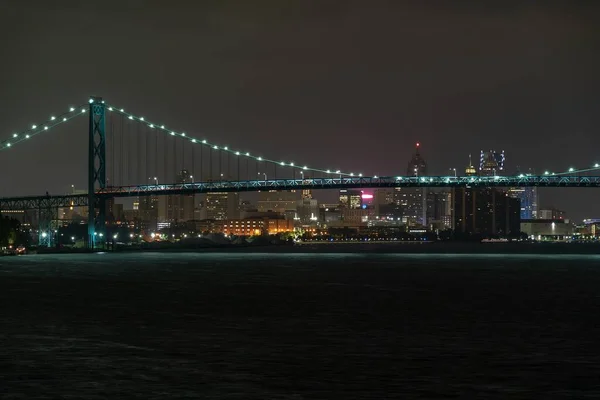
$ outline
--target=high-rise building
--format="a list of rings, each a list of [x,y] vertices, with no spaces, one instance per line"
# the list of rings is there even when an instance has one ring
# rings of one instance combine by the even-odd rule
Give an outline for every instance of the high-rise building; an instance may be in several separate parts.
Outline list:
[[[454,231],[460,234],[503,235],[518,234],[520,230],[520,206],[518,198],[512,198],[502,191],[494,188],[457,187],[452,189],[452,203]]]
[[[230,218],[239,218],[239,195],[236,193],[218,192],[206,193],[206,200],[205,204],[206,212],[206,218],[211,219],[222,220]],[[238,203],[236,206],[236,199]],[[231,214],[231,217],[228,215]]]
[[[374,190],[373,197],[373,204],[375,215],[377,218],[398,220],[397,219],[402,217],[401,209],[397,206],[394,197],[395,190],[391,188],[379,188]]]
[[[427,226],[427,188],[406,188],[401,191],[404,204],[403,207],[403,217],[407,225],[416,225]],[[420,152],[420,144],[416,142],[415,152],[407,166],[407,176],[427,176],[427,163],[421,155]]]
[[[312,190],[310,189],[303,189],[302,191],[301,198],[304,199],[312,199]]]
[[[423,157],[420,154],[420,143],[416,143],[415,152],[412,157],[408,164],[407,171],[407,176],[427,176],[427,164]]]
[[[175,195],[168,195],[166,198],[166,215],[165,222],[173,223],[189,221],[194,219],[195,201],[195,194],[177,194]],[[193,180],[188,170],[182,169],[177,175],[177,179],[176,183],[180,184],[185,183],[189,183]]]
[[[537,191],[537,187],[519,187],[515,188],[510,188],[508,191],[509,196],[520,199],[520,216],[522,220],[534,219],[538,218]]]
[[[555,208],[546,208],[539,210],[538,217],[539,219],[552,220],[562,220],[566,219],[566,212],[563,211]]]
[[[317,222],[319,218],[319,209],[317,199],[303,198],[297,201],[297,218],[302,225],[312,224]]]
[[[276,212],[283,215],[286,214],[290,214],[295,215],[298,197],[296,191],[293,190],[289,191],[281,191],[271,190],[269,191],[261,191],[259,194],[259,199],[257,202],[257,208],[259,212]]]
[[[493,150],[485,151],[482,150],[480,154],[479,173],[482,176],[490,176],[501,175],[504,173],[505,157],[504,151],[498,152]]]
[[[427,194],[426,205],[427,203],[427,222],[429,228],[441,230],[452,228],[451,217],[451,192],[438,190],[434,190],[430,189]]]
[[[158,226],[158,209],[159,201],[158,196],[149,195],[138,197],[137,201],[138,205],[138,212],[137,214],[141,224],[142,230],[153,231],[157,230]]]
[[[362,207],[362,191],[358,190],[348,189],[341,189],[339,192],[339,201],[340,207],[353,209],[357,209]]]

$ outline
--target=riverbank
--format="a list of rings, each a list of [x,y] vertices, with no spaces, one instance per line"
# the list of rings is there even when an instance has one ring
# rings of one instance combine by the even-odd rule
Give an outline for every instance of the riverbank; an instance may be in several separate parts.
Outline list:
[[[600,244],[596,243],[533,243],[527,242],[493,243],[441,242],[389,242],[367,243],[345,242],[310,242],[301,244],[259,245],[236,245],[216,244],[212,246],[188,246],[177,244],[171,246],[149,247],[142,247],[124,246],[115,248],[113,252],[171,252],[175,253],[188,252],[264,253],[396,253],[419,254],[600,254]],[[44,254],[81,253],[90,251],[79,249],[40,249],[37,253]],[[108,251],[99,248],[97,252]]]

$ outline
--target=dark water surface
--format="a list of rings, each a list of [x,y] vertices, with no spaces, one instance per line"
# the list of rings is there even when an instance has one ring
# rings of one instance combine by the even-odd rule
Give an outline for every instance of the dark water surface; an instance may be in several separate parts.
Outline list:
[[[0,399],[64,398],[69,399],[137,398],[144,399],[296,399],[475,398],[496,399],[519,398],[561,399],[600,398],[600,256],[377,254],[177,254],[117,254],[26,256],[0,259]]]

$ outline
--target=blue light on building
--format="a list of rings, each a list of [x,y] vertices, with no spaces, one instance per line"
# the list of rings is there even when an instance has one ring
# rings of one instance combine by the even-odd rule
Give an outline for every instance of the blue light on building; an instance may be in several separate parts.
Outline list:
[[[511,188],[508,192],[511,197],[520,199],[520,219],[537,219],[538,215],[537,188],[535,187],[521,187],[519,188]]]

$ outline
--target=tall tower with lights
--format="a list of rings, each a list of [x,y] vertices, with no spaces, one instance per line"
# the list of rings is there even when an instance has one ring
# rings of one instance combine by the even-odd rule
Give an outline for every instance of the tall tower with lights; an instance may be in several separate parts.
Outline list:
[[[427,188],[408,188],[401,191],[405,201],[405,205],[403,215],[407,225],[416,225],[427,226]],[[420,153],[420,143],[417,142],[415,146],[415,151],[407,167],[407,176],[415,176],[419,177],[427,175],[427,163]]]

